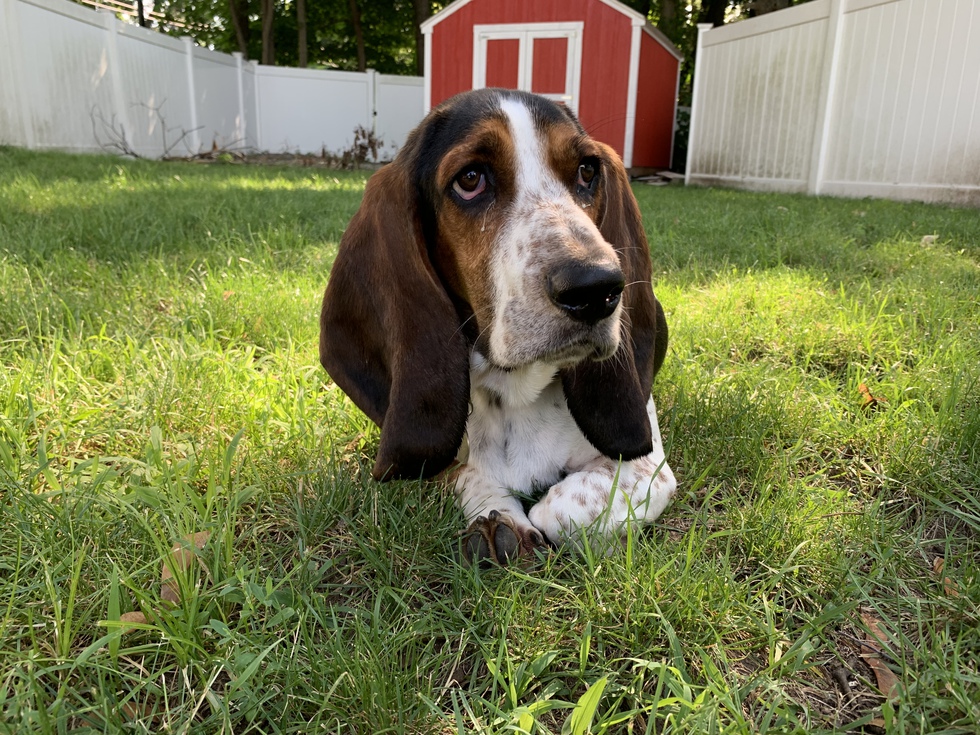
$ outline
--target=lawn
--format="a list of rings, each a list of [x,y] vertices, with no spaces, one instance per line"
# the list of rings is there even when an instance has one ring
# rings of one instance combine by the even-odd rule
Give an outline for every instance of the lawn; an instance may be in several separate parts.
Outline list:
[[[656,290],[671,324],[671,349],[654,388],[679,495],[661,518],[611,558],[557,552],[535,565],[480,571],[454,561],[462,521],[446,488],[435,482],[375,483],[368,478],[378,431],[329,381],[317,362],[318,305],[342,231],[361,198],[365,172],[145,162],[0,149],[0,732],[349,733],[741,733],[766,732],[977,733],[980,718],[980,213],[925,205],[636,186],[651,244]]]

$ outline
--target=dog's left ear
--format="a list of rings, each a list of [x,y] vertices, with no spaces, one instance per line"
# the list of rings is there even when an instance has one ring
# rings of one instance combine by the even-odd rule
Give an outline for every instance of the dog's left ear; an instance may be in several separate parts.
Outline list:
[[[654,376],[663,362],[667,347],[667,326],[664,313],[652,290],[650,254],[639,209],[630,187],[628,175],[618,155],[612,148],[603,145],[601,173],[602,195],[598,223],[601,234],[617,251],[627,284],[622,299],[621,344],[616,353],[606,360],[585,362],[561,372],[564,393],[571,413],[588,440],[606,456],[628,460],[644,456],[652,451],[651,425],[646,409]]]

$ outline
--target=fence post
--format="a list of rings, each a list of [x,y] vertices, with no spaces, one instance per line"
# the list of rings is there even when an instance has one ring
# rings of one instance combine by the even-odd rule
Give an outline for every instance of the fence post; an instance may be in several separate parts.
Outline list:
[[[236,136],[241,148],[247,148],[246,132],[247,132],[245,113],[244,94],[244,80],[243,76],[244,72],[244,57],[242,52],[235,51],[231,54],[235,60],[238,101],[238,109],[236,125]]]
[[[193,63],[194,41],[190,36],[182,36],[181,39],[184,44],[185,54],[185,64],[187,79],[187,86],[189,98],[190,124],[189,140],[192,154],[200,153],[201,147],[197,110]]]
[[[844,0],[830,0],[827,31],[824,48],[824,62],[817,111],[818,116],[815,128],[807,190],[810,195],[821,195],[824,182],[831,128],[834,121],[834,102],[838,85],[842,40],[842,22],[844,11]]]
[[[697,128],[696,123],[699,117],[698,113],[700,108],[699,91],[700,83],[702,76],[704,37],[714,26],[709,23],[698,23],[698,33],[696,47],[694,77],[692,93],[692,102],[689,123],[687,155],[685,169],[685,185],[690,185],[692,162],[693,164]]]
[[[261,72],[264,67],[260,65],[255,61],[249,61],[253,77],[254,90],[253,95],[254,103],[255,125],[255,144],[258,151],[267,150],[263,142],[261,92],[261,85],[260,78]]]
[[[23,142],[28,149],[34,149],[36,145],[32,116],[33,105],[27,90],[34,86],[26,82],[25,76],[29,71],[31,64],[27,63],[21,48],[18,0],[0,0],[0,16],[3,20],[0,24],[0,37],[9,59],[9,78],[11,82],[13,98],[9,109],[18,109],[22,128]],[[20,144],[15,137],[13,140],[0,140],[0,142]]]
[[[423,115],[427,115],[430,111],[432,106],[432,63],[433,27],[430,25],[423,25],[422,32],[424,43],[423,82]]]
[[[113,118],[118,119],[125,141],[129,148],[135,151],[136,145],[132,138],[132,129],[124,97],[122,81],[122,70],[119,58],[117,38],[120,22],[111,11],[100,10],[99,13],[103,15],[104,26],[107,34],[106,52],[108,72],[110,76],[113,102]]]

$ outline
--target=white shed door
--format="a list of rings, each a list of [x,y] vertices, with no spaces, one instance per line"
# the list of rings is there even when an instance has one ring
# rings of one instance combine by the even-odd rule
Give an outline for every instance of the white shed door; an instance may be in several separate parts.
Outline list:
[[[485,25],[474,25],[473,88],[500,87],[533,92],[554,100],[563,102],[577,115],[581,72],[583,22]]]

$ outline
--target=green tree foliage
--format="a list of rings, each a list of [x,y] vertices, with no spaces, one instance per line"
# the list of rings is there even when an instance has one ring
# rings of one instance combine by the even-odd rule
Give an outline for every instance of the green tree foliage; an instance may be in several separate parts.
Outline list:
[[[359,67],[358,24],[362,35],[364,65],[383,73],[421,74],[419,22],[449,4],[453,0],[306,0],[306,13],[308,66],[344,70],[355,70]],[[161,31],[174,35],[189,35],[202,44],[223,52],[243,51],[248,59],[262,59],[262,0],[159,0],[153,7],[152,21]],[[682,73],[681,101],[689,100],[697,36],[697,24],[708,22],[719,25],[797,5],[810,0],[622,0],[625,4],[642,13],[677,46],[685,57]],[[274,60],[277,65],[296,66],[300,64],[298,0],[272,0]],[[237,34],[234,19],[236,13],[241,23]],[[90,4],[91,0],[78,0]]]
[[[242,49],[235,33],[230,0],[163,0],[155,6],[168,19],[160,24],[160,29],[173,35],[190,35],[201,44],[227,53],[243,50],[249,59],[261,60],[262,21],[260,0],[235,0],[247,19],[246,49]],[[412,0],[356,0],[364,38],[366,66],[383,73],[416,74],[416,35],[415,12]],[[306,2],[308,66],[344,70],[356,70],[358,65],[357,41],[350,0],[316,0]],[[297,4],[295,0],[275,0],[273,27],[276,65],[297,66],[299,61]],[[431,13],[440,9],[445,3],[431,2]]]

